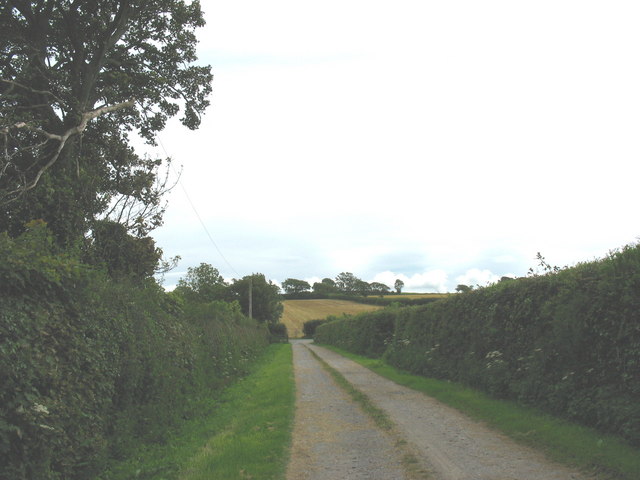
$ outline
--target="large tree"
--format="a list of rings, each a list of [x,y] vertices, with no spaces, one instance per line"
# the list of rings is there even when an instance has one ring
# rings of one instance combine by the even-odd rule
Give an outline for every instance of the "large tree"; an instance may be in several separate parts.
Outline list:
[[[274,324],[278,323],[283,311],[283,307],[278,286],[272,282],[267,280],[263,274],[253,274],[233,281],[231,288],[240,304],[243,312],[247,315],[251,312],[251,317],[262,323]]]
[[[307,282],[303,280],[296,279],[290,278],[286,278],[282,283],[282,289],[288,294],[295,294],[309,291],[311,289],[311,285]]]
[[[141,237],[160,223],[163,207],[159,197],[164,187],[158,180],[159,159],[141,158],[130,146],[131,131],[152,143],[169,118],[182,112],[181,122],[190,129],[197,128],[211,89],[211,67],[195,65],[196,29],[205,24],[198,0],[92,0],[10,0],[0,3],[0,229],[16,235],[31,218],[42,218],[48,222],[61,244],[73,242],[88,231],[93,220],[107,216],[125,225],[130,233]]]
[[[368,286],[370,286],[370,290],[372,294],[376,294],[382,296],[390,292],[390,288],[385,284],[378,282],[373,282]]]
[[[193,302],[204,303],[219,300],[228,301],[232,300],[233,294],[230,290],[229,286],[218,270],[211,265],[206,263],[202,263],[197,267],[189,267],[186,276],[179,280],[175,291],[186,299]]]
[[[323,278],[321,282],[315,282],[312,287],[314,293],[324,295],[328,295],[333,294],[338,292],[336,285],[334,280],[330,278]]]
[[[338,290],[343,293],[348,294],[354,294],[358,292],[359,287],[362,287],[362,280],[357,277],[351,272],[343,272],[336,276],[335,281],[335,285]]]

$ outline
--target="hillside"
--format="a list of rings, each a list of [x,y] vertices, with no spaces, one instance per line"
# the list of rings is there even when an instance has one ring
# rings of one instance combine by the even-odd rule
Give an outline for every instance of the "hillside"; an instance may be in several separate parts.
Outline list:
[[[367,311],[377,310],[383,307],[361,304],[354,302],[342,300],[324,299],[313,299],[311,300],[286,300],[283,302],[284,310],[281,322],[287,326],[288,333],[291,338],[301,338],[303,335],[303,325],[305,321],[316,319],[322,319],[330,315],[355,314]]]

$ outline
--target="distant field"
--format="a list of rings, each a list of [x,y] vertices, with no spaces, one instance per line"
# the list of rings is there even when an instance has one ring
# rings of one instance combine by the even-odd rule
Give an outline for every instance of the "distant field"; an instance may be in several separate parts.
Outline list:
[[[450,293],[404,293],[399,296],[395,294],[385,295],[382,297],[387,298],[407,298],[411,299],[422,298],[444,298],[451,295]]]
[[[321,299],[313,299],[311,300],[286,300],[283,302],[284,310],[281,322],[287,326],[288,333],[291,338],[299,338],[303,336],[303,323],[309,320],[322,319],[330,315],[355,314],[375,310],[382,308],[378,306],[361,304],[343,300]]]

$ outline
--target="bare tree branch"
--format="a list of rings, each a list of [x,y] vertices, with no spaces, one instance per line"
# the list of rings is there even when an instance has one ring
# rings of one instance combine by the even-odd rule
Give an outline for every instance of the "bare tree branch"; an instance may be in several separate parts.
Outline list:
[[[19,187],[2,194],[3,198],[0,201],[0,205],[9,203],[25,192],[35,188],[43,174],[56,163],[69,138],[81,134],[86,128],[90,121],[102,115],[125,108],[129,108],[135,106],[135,100],[131,100],[113,105],[104,106],[99,108],[82,114],[80,121],[77,125],[69,129],[61,135],[50,133],[41,128],[33,126],[26,122],[18,122],[11,126],[15,129],[25,129],[34,132],[47,138],[47,141],[55,141],[59,142],[57,147],[48,162],[38,170],[33,179],[25,182]],[[9,154],[5,146],[5,163],[2,169],[3,173],[10,162]],[[1,133],[5,138],[5,145],[7,142],[8,128],[4,128]],[[8,81],[6,83],[16,83]]]
[[[0,79],[0,83],[1,82],[11,85],[13,87],[18,87],[33,93],[50,96],[60,103],[65,103],[58,96],[53,93],[49,91],[35,89],[21,84],[12,80]],[[28,108],[33,108],[36,106],[31,106]]]

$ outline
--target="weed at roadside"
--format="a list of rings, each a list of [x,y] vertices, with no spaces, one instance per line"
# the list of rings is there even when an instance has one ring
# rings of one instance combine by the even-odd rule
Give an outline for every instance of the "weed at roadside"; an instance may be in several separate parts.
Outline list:
[[[280,479],[284,473],[288,458],[295,397],[291,348],[290,344],[276,344],[269,346],[266,352],[251,368],[251,373],[226,389],[218,398],[205,400],[201,410],[208,414],[184,422],[181,428],[170,434],[165,444],[143,446],[126,461],[114,466],[100,478],[109,480],[142,479],[185,480],[210,479],[222,480],[244,478],[267,479]]]

